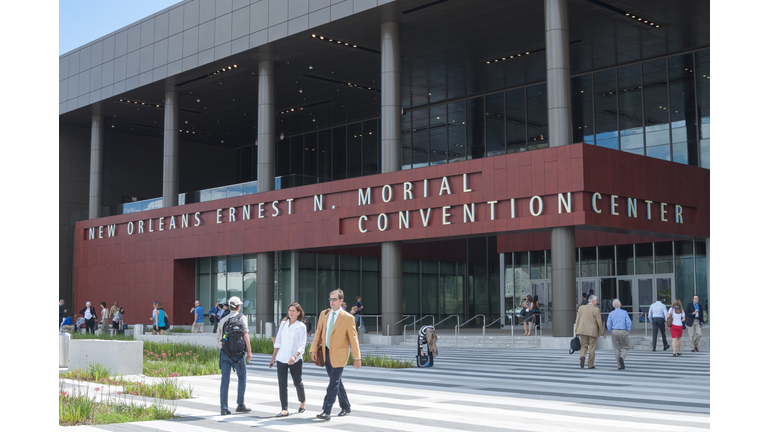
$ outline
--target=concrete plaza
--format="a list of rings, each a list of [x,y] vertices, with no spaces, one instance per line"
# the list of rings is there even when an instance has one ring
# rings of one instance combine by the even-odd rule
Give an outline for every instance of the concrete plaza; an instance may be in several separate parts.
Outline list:
[[[336,417],[340,409],[336,403],[329,422],[314,419],[321,408],[327,382],[326,371],[311,364],[304,366],[303,378],[307,399],[307,412],[297,414],[299,403],[289,378],[289,418],[274,418],[280,411],[276,371],[267,367],[270,355],[256,354],[248,368],[248,383],[245,400],[251,411],[248,415],[219,416],[219,376],[182,377],[183,382],[194,385],[194,398],[185,400],[162,402],[175,407],[180,419],[95,426],[77,426],[77,430],[199,432],[215,430],[245,431],[255,427],[269,431],[301,430],[408,431],[507,431],[511,430],[538,431],[610,430],[635,431],[697,430],[710,428],[710,353],[706,351],[673,357],[671,351],[630,351],[626,370],[617,370],[612,351],[598,351],[594,370],[580,369],[578,354],[561,350],[452,348],[440,348],[434,368],[402,370],[346,367],[343,378],[353,412],[347,417]],[[361,345],[362,352],[380,353],[398,357],[413,357],[415,347]],[[232,381],[229,394],[230,411],[236,406],[236,380]],[[101,392],[114,396],[118,388],[99,388]],[[138,403],[153,403],[153,399],[136,397]],[[83,387],[95,394],[95,384]],[[73,383],[66,383],[65,389],[72,389]]]

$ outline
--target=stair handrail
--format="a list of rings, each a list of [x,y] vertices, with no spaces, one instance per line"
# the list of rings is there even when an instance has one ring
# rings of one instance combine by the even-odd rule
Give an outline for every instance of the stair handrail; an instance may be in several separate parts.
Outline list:
[[[413,325],[414,327],[414,335],[416,335],[415,327],[416,323],[417,323],[424,319],[428,317],[431,317],[432,319],[432,327],[436,326],[435,325],[434,320],[434,316],[432,315],[428,315],[424,316],[418,320],[414,321],[414,323],[405,325],[404,328],[404,335],[406,334],[407,326],[409,325]]]
[[[415,318],[416,315],[406,315],[404,318],[397,322],[392,324],[393,326],[398,324],[406,320],[406,319]],[[390,330],[390,324],[388,324],[387,327],[387,335],[388,339],[390,335],[389,328]]]
[[[482,341],[483,347],[484,349],[485,339],[485,328],[491,326],[503,318],[504,317],[503,315],[498,318],[490,323],[486,325],[484,323],[483,330],[483,337]]]
[[[485,315],[483,314],[477,314],[468,320],[464,323],[456,326],[455,329],[455,340],[454,347],[457,343],[457,341],[460,327],[464,326],[478,317],[482,317],[483,319],[483,341],[485,337]]]

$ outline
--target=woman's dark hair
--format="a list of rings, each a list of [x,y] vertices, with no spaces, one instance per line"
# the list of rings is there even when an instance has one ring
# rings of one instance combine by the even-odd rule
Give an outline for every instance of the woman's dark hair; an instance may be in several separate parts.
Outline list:
[[[164,309],[162,304],[159,302],[157,302],[156,309],[160,310]]]
[[[120,311],[121,314],[125,312],[124,307],[120,307],[119,311]]]
[[[538,295],[535,295],[533,298],[533,302],[538,302],[539,298]]]
[[[102,302],[100,303],[102,307],[106,308],[107,304],[106,306],[106,302]]]
[[[527,295],[526,297],[526,301],[530,302],[534,301],[533,300],[531,296],[532,295]]]
[[[297,321],[303,321],[304,317],[304,313],[303,309],[299,303],[295,302],[293,302],[287,307],[289,308],[293,306],[299,314],[297,318]]]

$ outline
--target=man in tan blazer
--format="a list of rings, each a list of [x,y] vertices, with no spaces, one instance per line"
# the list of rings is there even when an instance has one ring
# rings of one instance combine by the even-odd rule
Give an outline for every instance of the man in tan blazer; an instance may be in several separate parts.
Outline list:
[[[323,412],[315,417],[326,421],[330,419],[331,409],[338,395],[339,403],[342,410],[337,416],[344,416],[351,413],[351,407],[341,378],[344,367],[347,363],[349,355],[349,349],[351,344],[355,370],[361,366],[361,356],[354,319],[352,315],[341,309],[344,296],[342,289],[338,289],[330,292],[329,296],[330,310],[323,311],[318,318],[318,326],[310,349],[313,361],[316,361],[317,349],[318,345],[324,347],[322,352],[327,373],[330,379],[323,405]]]
[[[606,338],[605,328],[600,315],[600,310],[597,306],[598,301],[596,295],[591,295],[588,300],[588,304],[580,306],[578,312],[576,320],[576,335],[580,337],[581,341],[580,360],[580,365],[583,369],[585,362],[585,357],[589,351],[588,369],[594,369],[595,353],[597,337],[601,335]]]

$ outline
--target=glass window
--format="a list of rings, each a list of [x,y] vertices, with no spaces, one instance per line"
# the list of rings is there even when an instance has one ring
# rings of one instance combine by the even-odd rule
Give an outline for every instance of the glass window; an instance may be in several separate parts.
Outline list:
[[[480,97],[466,100],[466,133],[468,151],[467,154],[468,159],[482,158],[485,154],[484,145],[484,120],[485,116],[484,105],[484,98]]]
[[[694,274],[693,241],[687,240],[685,241],[678,241],[674,242],[675,267],[675,279],[676,297],[682,301],[684,306],[691,302],[695,291],[694,280]]]
[[[422,261],[422,314],[427,315],[434,315],[437,319],[440,313],[439,306],[439,290],[438,267],[437,261]]]
[[[592,74],[571,78],[572,104],[572,130],[573,142],[577,143],[581,142],[591,144],[595,144],[595,138],[593,124],[593,115]]]
[[[600,276],[615,276],[615,259],[614,246],[602,246],[598,248],[599,266],[598,271]]]
[[[409,111],[408,113],[403,114],[401,128],[402,126],[401,143],[401,151],[402,169],[404,170],[412,168],[412,144],[411,139],[412,135],[411,114]]]
[[[256,314],[256,290],[257,274],[254,272],[246,272],[243,277],[243,309],[242,313],[247,315],[250,314]]]
[[[362,173],[362,127],[361,123],[355,123],[347,126],[347,161],[348,165],[347,169],[347,173],[348,178],[359,177]]]
[[[530,275],[528,263],[528,252],[514,252],[514,280],[515,302],[515,308],[519,307],[521,303],[525,298],[525,297],[531,293],[530,284]]]
[[[645,118],[645,135],[646,151],[648,156],[665,160],[671,160],[670,149],[669,102],[666,58],[643,63],[642,67],[643,73],[643,94]]]
[[[634,275],[634,250],[633,245],[629,244],[630,245],[618,245],[616,249],[617,249],[617,275]]]
[[[207,274],[211,272],[211,269],[210,258],[200,258],[202,259],[198,259],[198,274]]]
[[[429,155],[430,159],[430,165],[435,165],[447,162],[447,128],[446,124],[447,120],[447,108],[445,104],[429,108],[429,119],[430,151]]]
[[[238,182],[245,182],[250,181],[256,179],[253,175],[253,167],[254,165],[252,159],[254,151],[254,147],[243,147],[238,154],[239,158],[239,164],[238,162],[239,171]]]
[[[527,87],[526,91],[527,107],[527,143],[529,151],[548,147],[548,121],[547,102],[546,83]]]
[[[698,166],[698,156],[696,122],[696,116],[693,53],[680,56],[669,58],[670,110],[672,133],[672,160],[676,162]]]
[[[317,285],[318,304],[323,310],[328,307],[328,294],[333,290],[339,288],[338,279],[338,261],[336,255],[317,254],[318,262]]]
[[[225,273],[226,271],[226,257],[216,257],[215,259],[214,257],[215,264],[215,268],[214,272],[219,273]]]
[[[618,108],[616,85],[616,69],[600,72],[593,74],[594,87],[595,122],[596,144],[599,146],[618,150],[618,123],[617,106]]]
[[[208,274],[197,275],[197,281],[196,286],[197,290],[196,297],[201,303],[206,313],[215,303],[216,300],[212,297],[211,293],[211,289],[210,282],[211,276]]]
[[[318,155],[318,151],[317,133],[309,133],[304,136],[304,146],[303,153],[304,165],[303,167],[305,176],[314,177],[318,175],[317,165]]]
[[[465,101],[449,103],[447,107],[448,113],[447,123],[448,127],[448,157],[450,162],[465,160],[465,143],[466,139],[465,134]]]
[[[507,152],[512,153],[526,151],[526,126],[525,103],[525,88],[510,90],[505,93],[506,101],[506,136]]]
[[[485,97],[486,127],[486,156],[492,156],[505,154],[505,131],[504,108],[504,93],[496,93]]]
[[[695,52],[696,69],[695,74],[696,74],[697,96],[698,110],[700,114],[699,122],[700,132],[700,155],[701,167],[710,169],[710,76],[710,50]]]
[[[638,275],[649,274],[654,274],[653,255],[653,243],[635,244],[636,258],[636,267]]]
[[[345,179],[347,175],[346,171],[347,167],[346,131],[346,127],[342,126],[333,129],[333,180]]]
[[[403,292],[403,314],[414,315],[421,315],[420,303],[419,274],[419,260],[409,260],[405,259],[402,260],[403,282],[402,286]]]
[[[376,173],[380,172],[378,166],[378,145],[380,141],[378,134],[377,120],[370,120],[363,123],[363,174],[364,176],[376,174]]]
[[[333,175],[332,164],[332,129],[326,129],[318,133],[318,175],[322,180],[320,181],[327,181],[331,180]]]
[[[531,279],[546,279],[545,262],[545,253],[542,249],[542,251],[530,251],[530,275]]]
[[[215,289],[212,285],[212,293],[215,292],[215,296],[213,302],[214,303],[217,301],[221,303],[226,303],[228,298],[227,294],[226,277],[226,273],[219,273],[214,276],[211,281],[215,285]]]
[[[707,277],[707,267],[706,244],[705,242],[695,242],[696,268],[696,293],[699,297],[699,303],[704,305],[704,321],[708,321],[708,300]]]
[[[427,166],[429,162],[428,152],[429,152],[429,109],[423,109],[412,112],[412,130],[413,160],[413,168],[417,168]]]
[[[277,139],[276,142],[275,156],[276,156],[275,176],[284,176],[290,174],[290,139],[282,139],[284,140]]]
[[[673,269],[672,254],[672,242],[662,242],[658,243],[655,243],[655,257],[656,273],[659,274],[668,273],[672,273]]]
[[[583,248],[580,248],[580,257],[581,277],[593,277],[597,276],[597,252],[595,247],[587,247]]]
[[[242,264],[243,262],[242,257],[237,256],[239,257],[229,257],[227,260],[227,271],[230,272],[242,272]]]
[[[302,307],[306,315],[317,315],[316,290],[316,255],[308,253],[299,253],[298,262],[298,302]]]
[[[303,158],[304,136],[301,135],[290,138],[290,149],[291,153],[290,160],[290,174],[303,175]]]
[[[617,69],[619,108],[620,144],[620,150],[636,154],[644,155],[642,104],[641,73],[641,65],[637,64],[624,67]]]

